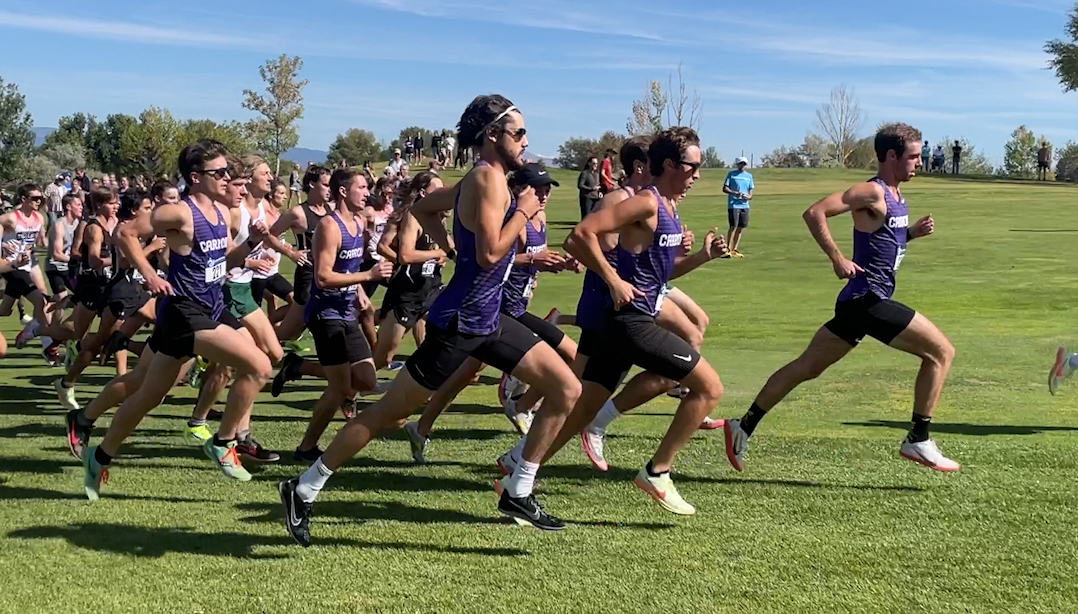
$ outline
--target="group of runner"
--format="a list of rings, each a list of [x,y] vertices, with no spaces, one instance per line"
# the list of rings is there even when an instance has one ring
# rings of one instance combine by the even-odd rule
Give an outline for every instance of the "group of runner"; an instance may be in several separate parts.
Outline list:
[[[119,198],[109,188],[94,189],[85,204],[72,200],[48,242],[53,295],[47,295],[32,253],[47,242],[38,211],[42,194],[32,185],[20,190],[20,208],[1,217],[7,290],[0,314],[22,297],[34,306],[34,319],[16,343],[40,334],[48,357],[68,342],[69,367],[55,387],[66,414],[68,447],[83,461],[85,494],[96,500],[123,442],[190,370],[200,374],[198,401],[183,432],[228,478],[251,480],[244,463],[280,460],[252,436],[254,398],[272,378],[273,397],[302,376],[327,382],[292,457],[310,468],[279,486],[286,528],[297,542],[309,546],[312,504],[331,476],[381,432],[404,427],[416,462],[424,463],[437,415],[488,365],[503,372],[499,402],[521,438],[495,462],[505,475],[496,484],[499,513],[544,530],[561,530],[565,523],[546,512],[533,493],[539,468],[578,434],[594,468],[606,471],[605,434],[612,421],[665,392],[681,399],[668,430],[633,483],[665,509],[681,516],[696,513],[670,479],[676,456],[698,429],[723,429],[728,461],[741,472],[749,439],[761,419],[796,386],[819,375],[867,336],[920,357],[911,430],[901,445],[901,456],[940,471],[958,470],[929,437],[929,425],[955,350],[928,318],[891,299],[907,242],[934,232],[931,216],[912,223],[899,187],[920,167],[920,132],[905,124],[884,125],[874,139],[880,172],[872,180],[820,200],[805,212],[805,221],[839,277],[849,281],[836,302],[835,317],[820,329],[802,355],[775,373],[741,419],[709,419],[724,393],[720,377],[700,352],[710,318],[693,300],[669,282],[727,254],[725,239],[711,230],[699,239],[682,226],[677,207],[698,178],[702,160],[699,137],[691,128],[676,127],[626,140],[619,157],[627,179],[572,230],[561,252],[548,246],[545,206],[556,181],[540,166],[524,162],[527,134],[522,111],[501,95],[473,99],[459,120],[459,147],[475,151],[479,160],[462,181],[448,188],[430,171],[398,186],[382,179],[372,186],[362,171],[311,166],[301,180],[306,202],[281,212],[289,193],[259,156],[236,157],[215,141],[194,142],[179,154],[185,193],[166,183]],[[585,274],[575,315],[552,310],[544,319],[528,311],[540,273],[567,271]],[[89,403],[81,407],[73,388],[87,365],[116,357],[117,376]],[[827,218],[849,212],[855,221],[853,258],[844,257],[828,230]],[[409,329],[419,346],[403,366],[392,359]],[[338,410],[349,420],[323,451],[319,441]],[[98,446],[89,445],[95,422],[117,408]],[[299,338],[306,329],[313,338],[316,361],[301,356]],[[207,427],[214,404],[229,389],[216,432]],[[363,393],[385,393],[362,412],[355,412],[354,398]],[[297,263],[291,284],[278,272],[282,256]],[[378,369],[399,370],[393,382],[379,383]],[[579,344],[558,328],[570,324],[580,328]],[[148,324],[155,328],[145,344],[133,339]],[[126,370],[126,351],[139,353],[136,369]],[[282,308],[261,309],[268,296],[284,301]],[[453,276],[443,286],[442,267],[454,260]],[[380,285],[386,287],[380,311],[372,303]],[[633,365],[643,370],[620,386]]]

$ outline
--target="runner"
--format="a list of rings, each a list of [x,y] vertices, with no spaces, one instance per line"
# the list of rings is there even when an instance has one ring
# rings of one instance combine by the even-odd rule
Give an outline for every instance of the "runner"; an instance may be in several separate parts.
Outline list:
[[[675,127],[659,132],[647,151],[652,184],[615,207],[604,207],[578,224],[565,242],[566,249],[606,282],[613,302],[606,312],[602,341],[584,369],[582,396],[548,454],[552,455],[595,417],[633,365],[689,387],[689,391],[681,401],[669,429],[651,460],[638,473],[633,483],[672,514],[693,515],[696,509],[681,498],[670,476],[677,452],[684,446],[724,393],[720,378],[703,357],[682,338],[659,326],[656,320],[661,311],[666,283],[726,253],[724,240],[709,232],[701,251],[684,257],[683,232],[676,205],[699,177],[701,154],[698,135],[691,128]],[[600,236],[619,232],[616,270],[603,252]]]
[[[263,245],[262,255],[272,263],[268,270],[255,270],[252,285],[252,292],[255,302],[261,307],[265,300],[270,321],[275,324],[283,320],[293,302],[293,286],[279,271],[282,253],[268,246]],[[270,185],[270,192],[265,201],[266,208],[267,225],[271,227],[281,218],[281,209],[286,205],[288,197],[288,189],[281,181],[273,179]],[[281,299],[285,304],[281,309],[277,309],[275,298]],[[283,244],[285,235],[282,233],[276,237]],[[251,194],[251,185],[247,191]],[[259,186],[254,186],[256,191]]]
[[[227,213],[215,202],[224,199],[229,179],[225,147],[218,142],[206,140],[183,148],[178,165],[190,192],[181,204],[159,207],[153,214],[154,233],[165,236],[170,252],[168,276],[172,294],[164,298],[158,308],[157,327],[147,349],[153,358],[140,364],[136,372],[154,373],[119,407],[101,444],[84,455],[85,489],[89,499],[97,500],[102,481],[107,481],[108,469],[120,446],[149,411],[159,405],[180,374],[181,367],[195,354],[237,369],[217,435],[205,443],[204,450],[227,477],[243,481],[251,480],[236,452],[236,433],[250,412],[255,397],[273,371],[269,360],[238,321],[224,309],[223,284],[229,266],[239,265],[266,234],[265,227],[251,226],[251,239],[233,249]]]
[[[294,455],[297,461],[314,462],[323,454],[317,443],[336,412],[359,391],[373,390],[378,383],[370,348],[356,320],[356,303],[360,284],[388,277],[392,272],[392,264],[384,260],[365,271],[360,271],[366,249],[363,241],[367,235],[363,214],[369,195],[369,189],[363,173],[348,168],[335,170],[331,178],[331,191],[336,205],[333,211],[319,221],[312,248],[315,286],[306,307],[306,322],[314,338],[318,360],[324,370],[327,386],[316,403],[305,435]]]
[[[393,202],[396,191],[395,185],[383,178],[376,183],[375,197],[368,200],[368,204],[362,213],[365,221],[365,250],[364,259],[360,271],[370,270],[386,258],[378,252],[378,246],[393,212]],[[385,279],[376,279],[363,284],[363,289],[368,299],[367,308],[359,313],[359,322],[370,347],[374,347],[377,342],[376,320],[373,304],[374,297],[380,285],[386,285]],[[396,261],[391,258],[390,263],[395,265]]]
[[[532,429],[532,437],[519,470],[501,496],[498,511],[544,529],[563,529],[565,524],[545,513],[530,491],[539,461],[579,395],[580,385],[558,354],[515,320],[499,318],[503,282],[508,275],[521,229],[539,212],[539,202],[530,188],[513,204],[505,179],[506,171],[521,169],[527,141],[523,117],[510,101],[499,95],[479,96],[465,109],[458,126],[461,147],[479,147],[481,160],[453,191],[456,197],[453,234],[459,255],[452,279],[429,310],[427,338],[398,375],[385,395],[342,428],[324,454],[302,476],[279,484],[287,531],[302,545],[310,544],[309,521],[313,501],[335,470],[365,447],[378,433],[404,420],[444,383],[469,354],[540,388],[546,397]],[[423,199],[412,207],[411,212],[439,246],[449,244],[439,213],[446,208],[437,200],[438,209]]]
[[[50,302],[61,303],[71,294],[69,278],[71,251],[75,230],[82,216],[82,202],[80,198],[72,194],[65,194],[62,199],[63,215],[58,218],[49,229],[47,242],[49,255],[45,268],[45,274],[48,280],[51,293]],[[60,317],[59,313],[54,309],[54,318]]]
[[[319,220],[332,210],[329,184],[330,170],[317,165],[310,165],[303,178],[302,187],[307,196],[307,201],[294,207],[280,216],[270,229],[270,235],[279,236],[291,229],[296,240],[295,248],[285,253],[297,263],[293,279],[294,301],[283,321],[277,326],[277,337],[283,342],[298,338],[304,330],[305,306],[310,296],[313,280],[313,270],[309,258],[309,252],[313,239],[313,234]]]
[[[47,330],[52,319],[46,307],[46,297],[44,277],[34,252],[36,246],[45,246],[45,232],[42,215],[38,210],[44,200],[41,190],[35,184],[20,185],[17,191],[19,207],[0,216],[0,226],[3,230],[3,258],[9,261],[22,261],[19,253],[28,253],[29,261],[2,275],[6,283],[3,300],[0,304],[0,318],[10,315],[16,302],[24,297],[33,305],[33,319],[16,338],[16,348],[23,348],[40,331]],[[52,346],[52,340],[43,336],[44,358],[55,367],[59,361],[58,349]]]
[[[914,177],[920,165],[921,132],[906,124],[896,123],[883,126],[875,135],[875,149],[880,171],[870,180],[816,202],[803,215],[815,240],[830,259],[837,277],[849,280],[836,301],[835,317],[819,329],[802,355],[773,374],[742,419],[725,420],[726,453],[735,470],[742,471],[749,438],[765,414],[802,383],[820,376],[826,369],[846,356],[867,335],[891,347],[922,358],[915,384],[911,430],[900,446],[900,456],[935,470],[947,472],[960,470],[960,464],[944,456],[930,436],[930,423],[954,356],[954,348],[944,334],[925,316],[891,298],[896,288],[896,273],[904,257],[908,241],[934,233],[934,222],[930,214],[910,225],[907,205],[898,186]],[[852,261],[844,257],[829,231],[828,218],[850,212],[854,223],[854,252]]]

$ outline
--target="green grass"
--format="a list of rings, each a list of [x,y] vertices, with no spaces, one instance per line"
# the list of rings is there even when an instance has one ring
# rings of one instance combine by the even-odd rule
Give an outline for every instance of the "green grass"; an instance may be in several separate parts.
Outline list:
[[[571,522],[564,534],[545,534],[504,523],[495,512],[493,460],[514,442],[507,422],[494,407],[494,373],[466,391],[437,425],[426,467],[413,466],[401,433],[377,441],[332,480],[315,507],[315,546],[305,551],[291,543],[278,519],[276,481],[299,472],[292,464],[264,469],[249,484],[230,483],[178,437],[195,392],[182,387],[146,421],[125,447],[99,504],[87,505],[81,491],[81,469],[64,448],[62,415],[49,385],[59,372],[45,367],[36,352],[13,350],[0,366],[0,612],[701,612],[1053,612],[1078,609],[1078,525],[1073,520],[1078,504],[1078,385],[1050,398],[1044,382],[1056,344],[1076,339],[1078,278],[1074,273],[1074,190],[1060,186],[918,178],[905,190],[913,215],[934,214],[938,233],[913,244],[901,270],[897,297],[931,317],[954,342],[958,354],[935,423],[936,439],[966,468],[954,475],[936,474],[898,458],[898,444],[908,424],[916,360],[868,340],[839,365],[791,395],[758,429],[741,475],[730,469],[716,433],[699,433],[680,456],[675,477],[683,495],[700,510],[693,519],[669,516],[629,482],[654,449],[676,405],[665,396],[613,425],[608,444],[611,472],[594,474],[575,442],[540,473],[542,498],[551,511]],[[752,225],[743,243],[746,261],[717,261],[677,282],[712,316],[703,353],[721,373],[727,393],[716,415],[741,415],[770,373],[801,351],[815,329],[829,318],[840,284],[799,218],[814,199],[867,177],[832,171],[758,171]],[[288,453],[298,441],[321,383],[304,379],[277,401],[264,394],[256,406],[256,431],[265,444]],[[697,232],[726,223],[720,173],[707,173],[682,208],[682,219]],[[565,274],[543,278],[533,311],[574,308],[581,279]],[[552,245],[564,237],[577,211],[574,174],[558,173],[563,185],[550,206]],[[86,402],[112,373],[92,366],[77,393]],[[849,250],[850,222],[840,218],[832,229]],[[13,317],[2,324],[10,341],[18,327]]]

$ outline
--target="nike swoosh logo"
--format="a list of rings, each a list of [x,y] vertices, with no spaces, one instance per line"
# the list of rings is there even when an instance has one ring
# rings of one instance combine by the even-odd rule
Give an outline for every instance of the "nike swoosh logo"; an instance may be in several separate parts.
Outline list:
[[[533,520],[539,520],[539,515],[537,511],[533,513],[529,510],[526,509],[519,505],[514,502],[514,506],[523,513],[529,518]]]
[[[675,354],[673,356],[678,359],[688,362],[692,361],[691,356],[683,356]]]
[[[294,505],[290,505],[289,508],[290,519],[290,523],[294,526],[298,526],[301,524],[301,520],[295,515],[295,510]]]

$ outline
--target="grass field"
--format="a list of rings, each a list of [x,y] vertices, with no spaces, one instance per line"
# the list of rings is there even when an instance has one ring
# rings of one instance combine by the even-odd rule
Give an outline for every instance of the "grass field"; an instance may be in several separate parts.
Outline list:
[[[913,217],[933,213],[938,233],[913,244],[901,270],[897,297],[931,317],[954,342],[958,353],[933,429],[945,453],[965,464],[959,474],[939,475],[898,458],[898,445],[907,427],[917,360],[868,340],[844,362],[795,393],[756,430],[743,474],[729,468],[719,434],[700,432],[681,455],[674,480],[699,513],[690,519],[668,515],[632,486],[631,478],[654,450],[676,404],[665,396],[613,425],[608,442],[609,474],[596,474],[574,442],[540,474],[541,497],[550,511],[572,523],[566,533],[545,534],[506,523],[495,512],[494,459],[515,440],[495,403],[495,372],[467,390],[436,426],[426,467],[413,466],[403,433],[379,440],[332,480],[315,507],[315,547],[305,550],[291,543],[278,518],[277,480],[300,472],[290,464],[260,470],[250,484],[229,482],[179,436],[196,394],[182,387],[146,421],[126,446],[98,505],[88,505],[81,491],[82,469],[64,447],[62,415],[49,384],[60,375],[31,350],[13,351],[0,367],[0,612],[540,612],[903,612],[1073,612],[1078,610],[1078,522],[1078,384],[1051,398],[1044,383],[1056,345],[1078,337],[1075,190],[1054,185],[917,178],[905,191]],[[801,351],[815,329],[828,318],[840,285],[799,216],[814,199],[867,177],[861,172],[759,171],[751,227],[743,243],[744,261],[717,261],[677,282],[712,316],[703,353],[721,373],[727,393],[715,416],[741,416],[769,374]],[[291,455],[322,384],[304,379],[275,401],[266,392],[256,405],[256,432],[266,445]],[[726,226],[721,174],[708,172],[682,207],[682,220],[699,235],[710,226]],[[542,278],[533,310],[574,309],[581,278],[566,274]],[[560,241],[576,219],[575,175],[564,173],[550,209],[552,244]],[[92,366],[77,394],[86,403],[112,373]],[[834,220],[835,234],[849,250],[850,222]],[[11,317],[2,326],[12,340],[18,323]]]

